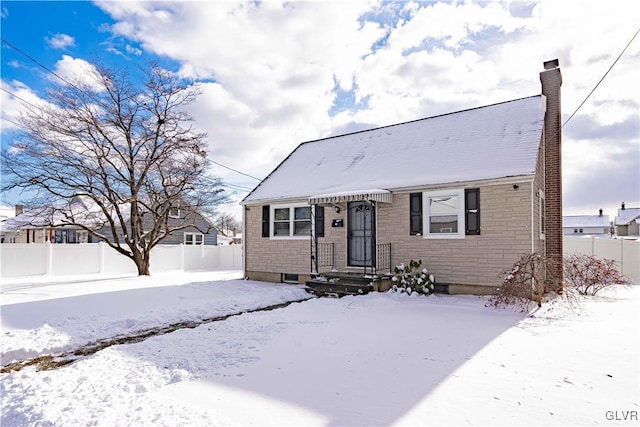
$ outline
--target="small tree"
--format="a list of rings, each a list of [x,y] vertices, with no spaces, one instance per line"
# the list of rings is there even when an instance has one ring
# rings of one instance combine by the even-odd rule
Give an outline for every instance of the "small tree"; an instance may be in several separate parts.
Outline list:
[[[573,288],[581,295],[595,295],[601,290],[608,287],[616,285],[628,286],[633,284],[630,280],[619,272],[615,261],[582,254],[575,254],[564,258],[564,277],[566,284]]]
[[[184,108],[194,101],[198,93],[197,85],[189,85],[167,71],[156,66],[148,67],[144,84],[136,85],[127,73],[99,66],[81,76],[49,90],[42,104],[26,104],[18,121],[21,128],[13,135],[10,146],[3,145],[2,155],[3,190],[20,189],[35,195],[29,203],[34,206],[53,206],[62,220],[52,225],[76,225],[134,261],[140,275],[149,275],[150,251],[172,232],[194,226],[205,234],[209,227],[195,220],[195,213],[214,206],[222,200],[220,180],[206,176],[205,134],[196,132],[188,123],[191,118]],[[89,213],[81,214],[69,209],[71,202],[79,197],[90,203]],[[177,208],[183,213],[178,219],[173,213]],[[91,215],[91,226],[86,216]]]
[[[534,302],[541,306],[542,297],[545,291],[544,281],[547,267],[545,257],[536,253],[524,254],[519,260],[515,262],[511,270],[503,272],[504,277],[502,285],[496,290],[496,294],[490,297],[487,305],[496,307],[517,306],[523,311],[528,310],[530,304]]]
[[[394,273],[391,279],[393,283],[392,288],[394,291],[405,292],[409,294],[415,293],[429,295],[433,293],[435,289],[435,280],[433,275],[429,274],[426,268],[422,268],[422,261],[411,260],[408,266],[401,264],[395,267],[394,268]]]

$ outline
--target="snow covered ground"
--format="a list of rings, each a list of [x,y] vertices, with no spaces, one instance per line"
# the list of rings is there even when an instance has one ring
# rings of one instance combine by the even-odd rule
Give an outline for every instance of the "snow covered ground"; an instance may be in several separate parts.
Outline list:
[[[1,426],[36,425],[120,425],[234,425],[640,425],[640,287],[636,286],[584,300],[581,310],[572,310],[560,303],[547,304],[530,315],[484,308],[485,300],[477,297],[436,295],[425,297],[378,293],[355,297],[313,299],[271,311],[249,313],[147,339],[141,343],[113,346],[59,369],[37,372],[33,367],[0,375]],[[2,364],[37,355],[70,350],[91,341],[185,320],[207,318],[309,297],[299,286],[243,281],[239,272],[159,274],[155,276],[53,283],[43,281],[1,283],[1,316]]]

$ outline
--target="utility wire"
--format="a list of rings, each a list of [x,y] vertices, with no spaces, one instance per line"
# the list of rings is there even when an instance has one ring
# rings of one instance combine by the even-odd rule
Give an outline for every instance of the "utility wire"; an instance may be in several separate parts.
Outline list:
[[[0,36],[0,40],[6,44],[6,45],[15,50],[54,76],[83,93],[88,94],[64,78],[59,75],[55,72],[47,67],[43,64],[28,54],[5,39]]]
[[[6,121],[15,125],[19,127],[21,126],[20,124],[16,122],[11,119],[5,117],[1,117],[1,120]]]
[[[262,181],[262,179],[258,178],[248,174],[232,168],[212,160],[210,160],[211,162],[217,165],[232,171],[248,177],[254,179],[258,181]]]
[[[80,88],[70,82],[62,77],[28,54],[5,39],[0,36],[0,41],[4,42],[6,45],[15,50],[48,72],[77,90],[93,98],[92,94],[88,94]],[[217,165],[237,173],[262,182],[262,179],[253,176],[222,164],[218,162],[212,161],[211,162]],[[3,88],[1,89],[18,99],[35,108],[41,108],[34,105],[12,93]]]
[[[561,126],[563,127],[569,122],[585,103],[598,87],[606,77],[622,56],[638,34],[640,33],[640,28],[639,28],[628,43],[615,60],[603,76],[599,81],[582,102],[571,115]]]
[[[27,104],[37,109],[41,109],[41,107],[39,107],[26,100],[15,94],[1,87],[0,88],[0,89],[10,95],[26,104]]]

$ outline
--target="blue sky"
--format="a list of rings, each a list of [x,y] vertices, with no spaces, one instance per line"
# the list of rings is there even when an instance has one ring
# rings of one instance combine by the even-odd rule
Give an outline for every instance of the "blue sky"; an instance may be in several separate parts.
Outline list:
[[[202,95],[192,109],[198,128],[209,133],[208,148],[211,160],[257,177],[264,177],[301,142],[369,127],[381,126],[541,93],[538,74],[545,60],[558,58],[563,72],[563,116],[566,120],[598,82],[639,27],[640,5],[632,0],[595,1],[505,0],[474,2],[386,2],[364,1],[340,2],[267,2],[155,2],[151,1],[67,2],[2,1],[1,37],[64,78],[97,60],[109,66],[134,68],[150,59],[188,79],[204,82]],[[640,206],[640,88],[640,38],[635,40],[595,93],[565,127],[563,146],[565,214],[594,214],[601,206],[612,218],[622,200],[629,206]],[[2,47],[2,134],[4,139],[20,107],[15,95],[27,100],[37,99],[57,78],[3,42]],[[242,198],[257,181],[214,164],[214,172],[236,189],[235,200]],[[2,195],[5,203],[19,203],[19,195]],[[226,208],[239,211],[234,203]]]

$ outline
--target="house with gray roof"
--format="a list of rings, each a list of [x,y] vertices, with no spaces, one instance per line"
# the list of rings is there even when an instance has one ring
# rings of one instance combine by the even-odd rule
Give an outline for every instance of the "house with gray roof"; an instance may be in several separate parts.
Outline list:
[[[562,258],[560,86],[562,81],[558,61],[547,61],[541,74],[542,94],[403,123],[302,143],[242,201],[244,225],[244,273],[250,279],[274,282],[304,283],[315,277],[335,273],[377,277],[401,263],[418,260],[435,276],[439,291],[454,293],[485,293],[494,291],[506,271],[525,253],[535,252]],[[551,288],[562,282],[562,272],[556,270],[549,282]]]

